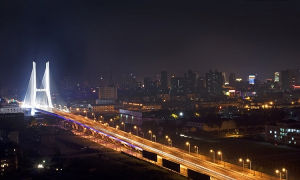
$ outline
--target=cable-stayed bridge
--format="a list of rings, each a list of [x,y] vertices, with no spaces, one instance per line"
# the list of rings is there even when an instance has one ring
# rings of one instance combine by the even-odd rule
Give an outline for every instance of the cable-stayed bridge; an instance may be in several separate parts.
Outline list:
[[[49,62],[46,63],[46,66],[40,89],[39,87],[38,89],[37,86],[36,67],[36,62],[33,62],[33,66],[28,86],[22,107],[27,108],[53,108],[51,97],[50,86],[50,75]]]
[[[202,157],[196,154],[190,153],[178,148],[168,146],[136,136],[116,128],[110,127],[100,122],[97,122],[89,118],[63,111],[60,109],[53,108],[50,90],[50,75],[49,62],[46,63],[46,68],[40,88],[37,88],[36,67],[36,63],[33,61],[33,67],[27,90],[22,107],[27,108],[36,109],[43,113],[53,116],[62,120],[65,127],[91,135],[96,138],[111,139],[121,145],[132,148],[140,152],[145,151],[155,154],[157,161],[152,163],[166,167],[162,162],[164,161],[170,161],[179,167],[178,173],[188,176],[188,170],[199,173],[208,175],[213,179],[237,180],[239,179],[252,180],[274,179],[275,178],[257,171],[246,171],[238,166],[228,163],[223,162],[219,163],[214,163]]]

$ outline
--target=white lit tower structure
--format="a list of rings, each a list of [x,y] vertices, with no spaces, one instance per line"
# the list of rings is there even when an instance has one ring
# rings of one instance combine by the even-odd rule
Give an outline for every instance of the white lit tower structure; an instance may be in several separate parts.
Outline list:
[[[50,87],[50,77],[49,62],[46,63],[46,67],[43,78],[41,86],[42,87],[38,89],[37,87],[36,70],[36,64],[37,63],[33,62],[33,67],[27,91],[24,99],[23,106],[23,107],[28,108],[51,108],[53,107],[51,98]]]

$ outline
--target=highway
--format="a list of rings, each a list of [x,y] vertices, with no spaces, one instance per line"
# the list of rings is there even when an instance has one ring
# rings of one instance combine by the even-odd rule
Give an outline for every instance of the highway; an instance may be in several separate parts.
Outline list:
[[[139,147],[144,150],[146,150],[157,154],[162,157],[178,163],[198,172],[203,173],[218,179],[235,180],[233,179],[258,180],[268,179],[275,178],[264,174],[261,178],[261,175],[253,175],[253,173],[243,172],[235,165],[229,164],[227,162],[225,168],[223,163],[214,163],[203,159],[199,156],[189,153],[181,149],[173,147],[168,146],[145,139],[123,131],[115,128],[110,127],[98,122],[86,118],[82,116],[64,112],[54,110],[54,113],[63,117],[83,124],[88,127],[92,130],[97,130],[105,133],[129,143]]]

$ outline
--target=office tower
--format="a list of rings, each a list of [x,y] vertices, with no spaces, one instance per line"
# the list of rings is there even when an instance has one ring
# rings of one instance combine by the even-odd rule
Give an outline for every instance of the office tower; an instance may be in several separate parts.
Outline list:
[[[279,83],[280,81],[280,73],[279,72],[275,72],[274,75],[274,82],[275,82]]]
[[[224,78],[223,77],[222,72],[218,72],[217,69],[214,73],[211,69],[207,74],[206,72],[206,87],[209,94],[214,95],[221,95],[223,94],[222,90],[223,91]]]
[[[249,75],[248,79],[249,83],[249,84],[254,85],[255,84],[255,80],[256,76],[254,75]]]
[[[167,71],[163,71],[161,72],[160,81],[160,89],[164,91],[168,89],[168,75]]]

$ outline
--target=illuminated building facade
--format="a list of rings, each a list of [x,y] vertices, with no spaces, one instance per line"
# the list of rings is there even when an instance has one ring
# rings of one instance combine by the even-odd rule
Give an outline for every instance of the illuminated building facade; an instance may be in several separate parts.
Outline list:
[[[280,82],[280,73],[279,72],[275,72],[274,75],[274,82],[278,82],[276,83]]]
[[[265,135],[266,140],[274,143],[291,145],[298,146],[300,145],[300,124],[292,124],[284,123],[280,123],[275,125],[270,125],[266,126],[265,131]]]
[[[254,75],[249,75],[248,79],[249,83],[249,84],[254,85],[255,84],[255,80],[256,76]]]

